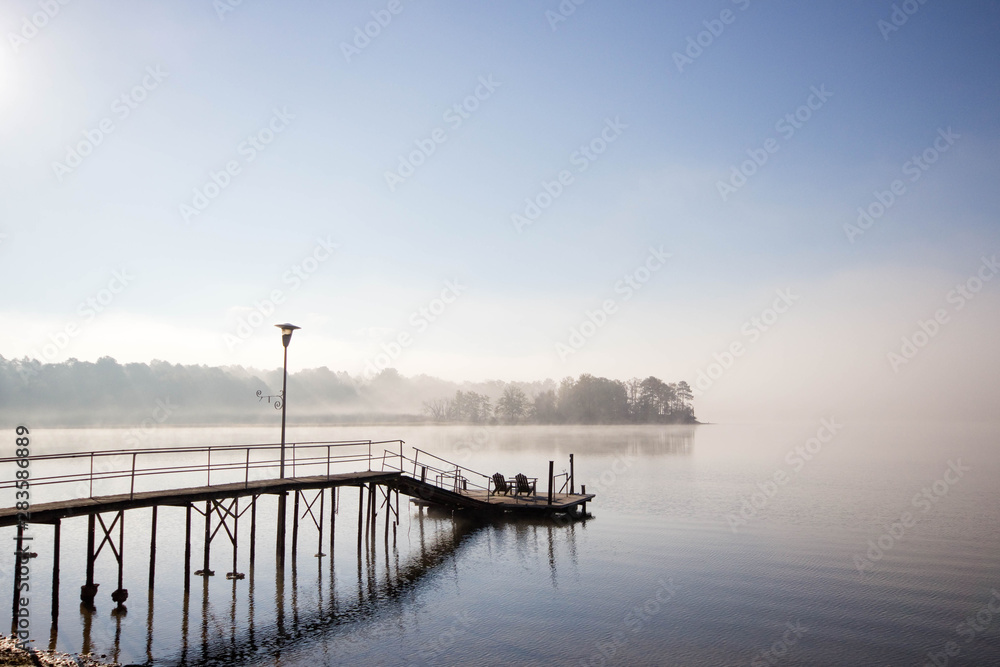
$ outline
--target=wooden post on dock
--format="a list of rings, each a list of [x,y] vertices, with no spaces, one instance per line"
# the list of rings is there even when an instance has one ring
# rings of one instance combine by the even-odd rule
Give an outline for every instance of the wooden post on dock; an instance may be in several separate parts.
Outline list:
[[[56,519],[53,524],[54,533],[53,554],[52,596],[52,622],[54,627],[57,626],[58,620],[59,598],[60,574],[61,529],[61,519]]]
[[[586,501],[582,503],[581,508],[582,512],[581,512],[583,517],[586,518],[587,514],[586,508],[587,504]],[[581,494],[586,495],[586,486],[581,484]]]
[[[549,461],[548,472],[548,495],[547,502],[551,507],[553,500],[553,471],[554,461]]]
[[[569,477],[570,485],[570,490],[569,488],[570,495],[575,495],[575,485],[574,462],[574,453],[569,453],[570,471]]]
[[[184,589],[185,598],[189,594],[191,577],[191,516],[192,508],[190,504],[186,504],[185,551]],[[186,621],[186,613],[185,618]]]
[[[157,532],[157,522],[158,506],[152,506],[151,527],[150,555],[149,566],[149,572],[148,589],[151,593],[154,589],[155,571],[156,544]]]

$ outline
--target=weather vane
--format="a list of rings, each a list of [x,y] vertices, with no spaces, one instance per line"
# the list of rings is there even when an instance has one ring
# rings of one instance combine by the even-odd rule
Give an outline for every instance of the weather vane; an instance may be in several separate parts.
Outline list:
[[[281,409],[282,402],[283,396],[283,392],[279,391],[277,395],[264,395],[262,390],[257,390],[256,395],[260,401],[267,397],[269,405],[272,402],[271,399],[275,399],[273,402],[275,409]]]

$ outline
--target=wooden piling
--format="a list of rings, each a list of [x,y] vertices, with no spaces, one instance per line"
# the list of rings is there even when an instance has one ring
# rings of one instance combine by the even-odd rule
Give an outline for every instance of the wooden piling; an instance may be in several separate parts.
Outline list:
[[[297,543],[299,523],[299,504],[300,492],[296,489],[293,504],[293,516],[292,539],[292,557],[294,563],[296,561],[297,551]]]
[[[20,587],[21,579],[20,570],[22,559],[24,523],[19,521],[17,525],[16,548],[14,562],[14,581],[12,605],[11,634],[16,634],[17,629],[20,593]],[[27,558],[23,560],[27,563]]]
[[[207,578],[210,572],[210,556],[211,532],[211,501],[206,501],[205,514],[204,549],[203,550],[203,576]]]
[[[152,506],[151,525],[150,551],[149,570],[148,589],[151,593],[154,589],[155,571],[156,548],[157,530],[157,524],[158,506]]]
[[[255,559],[256,524],[256,509],[257,495],[253,495],[251,503],[251,517],[250,540],[250,550],[249,559],[251,573],[253,570]]]
[[[325,489],[319,489],[319,502],[320,500],[319,517],[317,523],[318,533],[317,550],[316,557],[322,557],[325,555],[322,551],[323,537],[324,515],[326,491]]]
[[[94,599],[96,595],[96,588],[94,584],[94,562],[95,558],[94,549],[96,522],[96,514],[88,514],[88,533],[87,548],[86,571],[86,583],[81,595],[81,601],[86,605],[88,609],[93,607]]]
[[[53,524],[54,533],[53,542],[53,563],[52,586],[52,620],[53,628],[57,627],[58,621],[60,574],[61,531],[61,519],[56,519]]]
[[[358,552],[361,553],[362,539],[363,518],[364,512],[364,493],[365,485],[362,483],[359,487],[359,504],[358,527]]]
[[[553,471],[554,461],[549,461],[548,472],[548,496],[547,501],[548,505],[552,505],[553,497]]]
[[[335,531],[336,517],[338,509],[337,505],[338,489],[335,487],[330,489],[331,500],[330,521],[330,557],[332,562],[334,552],[335,536]]]
[[[571,495],[575,495],[575,485],[574,462],[574,454],[570,452],[569,457],[570,472],[569,477],[570,484],[569,491]]]
[[[124,590],[123,581],[124,553],[124,521],[125,511],[123,509],[118,516],[119,529],[118,567],[117,587],[115,593],[119,595],[119,592]],[[116,600],[119,607],[123,605],[125,596],[127,598],[127,591],[125,591],[124,596]],[[111,597],[115,598],[115,594]]]
[[[238,547],[239,535],[238,531],[239,511],[239,498],[235,498],[233,505],[233,527],[232,531],[233,555],[232,575],[235,587],[235,583],[239,577],[237,566],[238,558]],[[234,589],[235,596],[235,588]]]
[[[392,512],[391,511],[391,491],[386,487],[385,496],[385,505],[386,509],[385,516],[385,521],[384,538],[386,546],[388,545],[389,529],[390,520]]]
[[[278,501],[276,535],[276,568],[284,569],[285,545],[286,501],[287,492],[283,491],[278,494]]]
[[[191,569],[191,516],[192,508],[190,504],[186,504],[185,548],[185,559],[184,582],[184,586],[185,600],[190,591]]]

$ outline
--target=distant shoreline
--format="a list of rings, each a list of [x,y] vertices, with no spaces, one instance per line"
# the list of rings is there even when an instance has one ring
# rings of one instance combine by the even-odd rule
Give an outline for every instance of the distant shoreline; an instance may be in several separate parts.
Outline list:
[[[578,426],[595,427],[664,426],[697,426],[714,425],[713,423],[700,421],[667,423],[663,422],[639,423],[549,423],[521,422],[516,424],[472,422],[437,421],[400,415],[398,419],[374,419],[309,421],[289,420],[288,428],[401,426],[453,426],[476,427],[510,427],[514,428],[543,426],[548,427],[573,427]],[[233,422],[211,421],[200,421],[185,423],[163,423],[156,426],[156,430],[191,428],[221,428],[278,427],[277,422],[269,421],[237,421]],[[36,424],[36,428],[57,429],[128,429],[137,427],[134,422],[115,421],[92,423],[71,422],[46,424],[44,419],[36,417],[31,420]],[[14,425],[3,424],[3,429]]]

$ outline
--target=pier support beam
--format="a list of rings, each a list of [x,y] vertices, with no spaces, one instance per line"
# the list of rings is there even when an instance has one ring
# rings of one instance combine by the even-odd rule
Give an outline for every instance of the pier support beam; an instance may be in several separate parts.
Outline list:
[[[364,510],[365,503],[364,502],[364,495],[365,485],[362,483],[359,487],[359,503],[358,526],[358,551],[360,555],[362,545],[362,534]]]
[[[203,567],[201,571],[202,576],[208,577],[214,574],[210,569],[210,548],[212,536],[211,531],[211,501],[206,501],[205,510],[205,526],[204,537],[203,560]]]
[[[249,555],[250,569],[251,574],[254,568],[255,556],[256,528],[256,509],[257,495],[253,495],[251,503],[251,517],[250,540],[250,553]]]
[[[151,522],[150,555],[149,566],[148,589],[151,593],[154,589],[155,573],[156,547],[158,507],[153,505],[152,510]]]
[[[185,557],[184,588],[185,600],[190,591],[191,571],[191,516],[192,508],[190,504],[186,504],[185,541]]]
[[[12,607],[11,634],[16,634],[17,630],[20,594],[20,589],[21,577],[20,572],[22,561],[24,523],[19,521],[17,527],[16,546],[14,564],[14,581]],[[23,558],[25,562],[28,560]]]
[[[58,625],[59,596],[60,578],[61,527],[61,519],[56,519],[53,524],[53,562],[52,585],[52,608],[51,612],[53,629]]]
[[[97,589],[98,585],[94,583],[95,538],[96,522],[96,516],[93,514],[88,514],[88,532],[86,562],[86,583],[81,589],[81,604],[89,610],[94,610],[94,601],[96,597]]]
[[[300,494],[299,490],[296,489],[293,504],[293,515],[292,538],[292,556],[293,562],[296,561],[297,555],[297,546],[299,522],[299,506]]]
[[[285,535],[286,513],[286,498],[287,492],[283,491],[278,494],[278,499],[276,535],[276,567],[283,570],[285,558]]]

